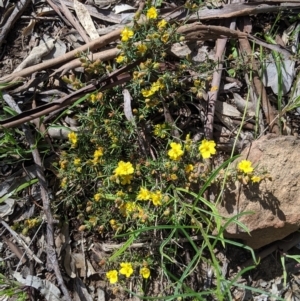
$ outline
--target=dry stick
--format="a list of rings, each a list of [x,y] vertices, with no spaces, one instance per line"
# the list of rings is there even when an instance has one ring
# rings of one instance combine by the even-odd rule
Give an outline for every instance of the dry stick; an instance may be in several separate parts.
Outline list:
[[[87,35],[85,31],[79,23],[74,17],[70,11],[67,7],[62,1],[61,4],[61,10],[64,14],[68,20],[74,27],[78,32],[85,42],[86,43],[88,44],[91,40]]]
[[[216,9],[202,8],[189,16],[189,21],[199,21],[217,19],[231,18],[235,17],[244,16],[255,15],[265,13],[277,12],[282,11],[300,8],[299,0],[297,3],[293,2],[289,3],[290,2],[284,1],[280,1],[285,4],[280,6],[258,3],[241,3],[225,4],[222,8]]]
[[[73,59],[77,53],[84,52],[89,51],[87,50],[93,51],[96,49],[103,47],[115,40],[119,38],[122,28],[114,31],[104,36],[94,40],[87,44],[80,47],[61,56],[33,66],[24,69],[18,72],[0,78],[0,83],[8,83],[19,78],[25,77],[31,75],[32,73],[48,69],[67,62]],[[176,32],[180,34],[184,34],[187,40],[203,40],[215,38],[229,37],[234,38],[247,38],[248,34],[238,31],[229,29],[225,27],[219,26],[202,25],[198,23],[186,25],[180,27]],[[117,55],[116,51],[112,53],[107,52],[107,59],[111,59],[114,54]],[[263,47],[268,47],[269,44],[260,41],[256,39],[254,40],[259,44],[264,43]],[[61,71],[64,69],[68,69],[70,67],[67,65],[58,69]],[[283,54],[287,55],[288,53],[285,49]],[[105,52],[103,52],[103,59],[105,59]],[[273,50],[277,45],[272,45]],[[280,49],[277,49],[275,50],[280,51]],[[79,63],[79,60],[75,61]],[[76,66],[79,67],[78,63]],[[69,66],[72,67],[72,64]]]
[[[212,86],[212,90],[208,92],[208,96],[207,113],[206,121],[204,127],[204,132],[205,136],[208,140],[212,140],[213,138],[213,127],[214,123],[215,105],[218,96],[218,92],[220,85],[222,73],[223,63],[223,58],[226,46],[227,41],[227,37],[224,38],[218,39],[217,38],[216,44],[216,48],[215,61],[217,62],[217,66],[215,68],[211,85]]]
[[[57,5],[52,2],[51,0],[47,0],[47,1],[50,6],[59,16],[65,23],[66,25],[71,27],[71,25],[66,18],[62,15],[60,10]]]
[[[7,128],[13,127],[17,126],[26,122],[60,109],[67,106],[72,103],[76,101],[81,97],[85,96],[89,93],[94,91],[98,89],[105,90],[122,84],[130,80],[131,76],[127,72],[131,70],[143,60],[140,59],[128,65],[114,71],[106,78],[102,78],[98,80],[94,81],[90,84],[70,94],[63,97],[56,101],[42,105],[34,109],[29,110],[3,121],[0,121],[0,125]]]
[[[2,218],[0,218],[0,222],[11,234],[14,237],[18,244],[24,248],[26,253],[27,254],[29,258],[33,258],[37,263],[43,264],[43,263],[30,249],[27,245],[17,233],[13,230],[10,227]]]
[[[96,49],[101,48],[112,42],[119,38],[121,33],[122,29],[118,29],[102,37],[100,37],[76,49],[56,58],[46,61],[40,64],[35,65],[24,69],[18,72],[0,78],[0,83],[8,83],[19,78],[23,77],[28,76],[35,72],[44,70],[66,62],[73,59],[77,54],[81,52],[92,51]]]
[[[268,125],[270,129],[270,132],[277,134],[279,134],[279,129],[278,124],[273,124],[272,126],[272,122],[275,118],[275,115],[272,108],[266,92],[266,90],[263,84],[260,79],[258,72],[258,67],[254,57],[252,53],[252,50],[248,39],[239,39],[239,43],[240,47],[242,53],[246,53],[251,60],[251,65],[253,72],[253,82],[255,87],[256,93],[258,97],[261,97],[262,108]],[[250,25],[250,21],[249,17],[244,17],[244,22],[246,22]],[[243,31],[246,32],[250,29],[246,27],[250,26],[245,24],[244,25]]]
[[[14,25],[14,23],[18,20],[20,16],[27,7],[31,2],[31,0],[20,0],[16,5],[13,11],[10,15],[4,26],[2,27],[0,35],[0,49],[1,47],[3,42],[8,34],[10,30]]]
[[[114,48],[107,50],[101,52],[95,53],[88,55],[88,58],[93,61],[98,59],[102,61],[105,61],[113,59],[117,56],[120,51],[120,49]],[[54,76],[56,74],[61,72],[61,76],[68,72],[70,70],[81,66],[83,64],[82,63],[79,59],[75,59],[71,61],[58,68],[55,72],[50,75],[50,77]]]
[[[3,235],[2,237],[1,235],[2,240],[6,243],[9,248],[18,258],[22,264],[25,264],[27,261],[27,257],[23,251],[22,253],[22,251],[18,246]]]
[[[65,286],[59,266],[55,250],[54,237],[53,216],[52,216],[48,189],[43,169],[41,158],[37,148],[35,144],[34,138],[28,125],[24,124],[23,123],[22,128],[25,134],[25,136],[32,152],[33,158],[36,165],[37,177],[39,181],[44,212],[47,220],[47,255],[48,261],[52,264],[51,268],[53,268],[59,285],[67,301],[72,301],[66,286]],[[5,93],[3,97],[10,107],[16,111],[16,112],[21,113],[21,110],[10,95]],[[1,221],[2,225],[3,223],[2,219]]]
[[[0,83],[8,83],[19,78],[31,75],[34,72],[41,71],[55,66],[61,64],[65,63],[73,59],[77,54],[81,52],[92,51],[96,49],[101,48],[112,42],[120,37],[121,31],[124,29],[120,28],[122,29],[117,29],[110,33],[102,37],[96,39],[87,44],[80,47],[61,56],[33,66],[24,69],[18,72],[0,78]],[[195,39],[199,39],[200,38],[204,40],[206,39],[219,38],[217,37],[227,36],[235,38],[242,37],[247,37],[247,34],[238,31],[232,30],[227,29],[229,28],[218,26],[195,25],[193,26],[183,26],[179,28],[177,32],[182,34],[195,33],[195,29],[202,37],[196,36]],[[189,39],[189,35],[187,38]]]

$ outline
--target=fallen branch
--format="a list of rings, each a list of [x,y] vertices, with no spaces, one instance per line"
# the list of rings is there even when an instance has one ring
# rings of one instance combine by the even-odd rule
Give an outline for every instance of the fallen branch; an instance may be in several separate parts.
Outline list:
[[[121,29],[118,29],[102,37],[100,37],[78,48],[63,55],[58,57],[30,67],[24,69],[18,72],[0,78],[0,83],[8,83],[16,80],[20,78],[28,76],[35,72],[40,71],[57,66],[71,60],[75,58],[78,53],[82,52],[93,51],[103,47],[115,40],[119,38],[121,33]]]
[[[292,0],[291,2],[280,1],[283,5],[279,6],[277,5],[273,5],[265,4],[261,2],[245,3],[235,3],[224,5],[220,8],[216,9],[202,8],[195,13],[194,13],[189,17],[189,21],[192,21],[201,20],[199,21],[217,19],[230,18],[244,16],[255,15],[265,13],[277,12],[287,10],[291,10],[299,9],[300,7],[299,1],[297,0],[296,1]],[[172,14],[169,16],[172,17]]]
[[[215,110],[215,103],[217,99],[218,96],[221,79],[223,66],[223,58],[226,47],[227,40],[227,36],[226,38],[217,39],[216,44],[216,48],[215,61],[217,64],[213,73],[213,77],[211,85],[211,91],[208,92],[208,96],[207,111],[204,129],[205,138],[209,140],[213,140],[213,130]]]
[[[0,78],[0,83],[9,83],[23,77],[29,76],[33,73],[55,67],[55,66],[64,64],[66,65],[62,66],[51,75],[53,75],[61,71],[65,72],[73,68],[81,66],[78,59],[74,59],[76,55],[81,52],[93,51],[105,46],[115,40],[119,38],[122,28],[121,29],[117,29],[106,35],[98,38],[87,44],[65,54],[61,56],[27,68],[15,73]],[[248,37],[256,43],[273,50],[279,51],[286,56],[292,55],[288,51],[276,45],[272,45],[258,39],[246,33],[220,26],[202,25],[199,22],[182,26],[178,28],[177,33],[185,35],[186,40],[203,40],[223,38],[232,38],[243,39]],[[118,53],[115,47],[114,49],[106,50],[92,55],[94,59],[108,60],[114,58]]]
[[[19,125],[34,119],[65,107],[77,101],[80,97],[87,96],[87,94],[97,90],[101,89],[101,91],[114,87],[130,80],[131,76],[126,72],[130,70],[142,61],[141,58],[140,60],[119,69],[111,73],[107,78],[101,79],[90,84],[56,101],[37,107],[37,108],[22,112],[18,115],[0,122],[0,125],[7,128],[15,127]]]

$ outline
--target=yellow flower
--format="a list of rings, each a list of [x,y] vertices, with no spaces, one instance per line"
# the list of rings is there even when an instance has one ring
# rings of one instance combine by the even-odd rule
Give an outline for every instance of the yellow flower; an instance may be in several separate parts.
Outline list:
[[[212,86],[210,90],[212,92],[214,92],[218,90],[218,86]]]
[[[252,165],[251,161],[247,160],[241,160],[243,161],[239,162],[238,166],[238,170],[239,170],[247,174],[248,173],[252,173],[254,169],[252,166]]]
[[[254,183],[258,183],[262,180],[261,179],[259,176],[253,176],[251,179],[252,182]]]
[[[128,278],[129,277],[133,274],[133,271],[132,264],[127,262],[124,262],[120,263],[121,268],[119,272],[120,274],[124,275]]]
[[[59,162],[60,166],[61,169],[65,169],[67,167],[68,161],[66,160],[61,161]]]
[[[190,133],[186,135],[185,142],[185,149],[188,153],[189,152],[191,151],[192,143],[193,142],[191,138],[190,137]]]
[[[180,160],[182,156],[184,153],[180,144],[175,142],[173,142],[169,145],[171,146],[171,150],[168,151],[168,155],[170,158],[171,159],[176,161]]]
[[[178,179],[177,175],[175,174],[171,174],[170,176],[171,180],[173,180],[174,181]]]
[[[154,135],[161,138],[165,138],[166,136],[166,124],[164,123],[162,124],[160,124],[154,125]]]
[[[129,30],[126,26],[121,33],[121,40],[124,42],[126,42],[133,37],[134,33],[130,28]]]
[[[111,219],[109,222],[111,226],[115,226],[117,223],[115,219]]]
[[[102,194],[98,193],[94,195],[94,199],[97,203],[100,199],[101,197],[101,195]]]
[[[29,229],[33,228],[40,223],[40,220],[37,218],[33,219],[29,219],[24,221],[24,223]]]
[[[121,63],[125,61],[126,57],[124,55],[120,55],[116,58],[116,62],[119,63]]]
[[[79,166],[81,162],[81,159],[79,158],[75,158],[74,160],[74,164],[75,166]]]
[[[115,175],[118,176],[123,176],[130,175],[134,173],[134,169],[131,163],[129,162],[120,161],[118,164],[118,166],[114,171]]]
[[[141,91],[144,97],[147,98],[153,95],[153,94],[156,92],[152,89],[149,90],[143,89]]]
[[[155,193],[151,193],[151,199],[154,206],[158,206],[161,205],[162,195],[161,191],[156,191]]]
[[[98,219],[99,218],[95,216],[91,216],[89,219],[89,223],[93,225],[91,226],[94,226],[95,227],[97,223]]]
[[[165,28],[167,24],[166,20],[162,19],[162,20],[158,22],[157,26],[160,30],[161,29]]]
[[[210,158],[212,154],[213,155],[216,154],[216,148],[215,150],[216,144],[213,140],[208,141],[210,140],[203,139],[205,140],[202,140],[201,145],[199,147],[199,151],[204,159]]]
[[[145,54],[147,50],[147,46],[144,44],[139,44],[137,47],[138,51],[137,52],[142,55],[144,55]]]
[[[124,176],[120,176],[121,180],[121,184],[123,185],[130,184],[133,177],[133,175],[122,175]]]
[[[95,103],[97,99],[96,93],[95,95],[94,93],[90,95],[89,98],[92,103]]]
[[[64,177],[61,181],[61,184],[60,184],[62,188],[66,188],[68,179],[67,178],[66,176],[65,179]]]
[[[151,8],[147,10],[147,14],[146,14],[148,19],[156,19],[158,15],[156,8],[152,6]]]
[[[188,164],[187,166],[186,164],[185,171],[187,173],[189,173],[193,171],[194,170],[194,166],[192,164]]]
[[[124,217],[128,216],[129,214],[134,212],[138,212],[140,208],[139,207],[135,202],[124,202],[126,203],[122,203],[120,207],[119,208],[119,209],[121,213]]]
[[[118,282],[118,274],[117,270],[111,270],[107,272],[106,275],[106,276],[110,282],[110,284],[114,284],[114,283]]]
[[[70,132],[68,135],[68,137],[70,141],[73,145],[76,145],[78,140],[78,137],[76,133],[74,132]]]
[[[148,279],[150,276],[150,270],[146,267],[144,267],[140,269],[140,274],[144,279]]]
[[[103,156],[103,149],[104,151],[103,147],[98,147],[98,148],[94,153],[94,158],[98,158],[97,159],[102,156]]]
[[[151,192],[146,188],[141,187],[138,195],[137,196],[137,200],[142,200],[146,201],[150,199],[151,195]]]
[[[166,33],[161,37],[161,41],[164,43],[168,43],[167,42],[169,38],[169,35],[170,34]]]
[[[164,82],[163,84],[163,80],[158,80],[152,84],[151,89],[152,90],[156,92],[160,90],[160,89],[164,89],[165,87]]]
[[[121,190],[119,191],[117,191],[116,195],[119,197],[124,197],[125,195],[125,193]]]

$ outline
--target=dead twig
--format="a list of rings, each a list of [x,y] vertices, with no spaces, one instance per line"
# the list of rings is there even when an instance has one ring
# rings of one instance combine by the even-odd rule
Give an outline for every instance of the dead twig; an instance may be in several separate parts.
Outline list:
[[[0,37],[0,49],[3,43],[10,30],[14,25],[17,20],[19,20],[20,16],[31,2],[30,0],[19,0],[21,1],[17,2],[13,11],[10,15],[8,19],[5,23],[5,25],[1,28]]]
[[[7,128],[11,127],[15,127],[19,125],[34,119],[65,107],[77,100],[81,97],[98,89],[105,90],[121,84],[130,80],[131,76],[126,72],[130,70],[142,61],[140,60],[119,69],[111,73],[107,78],[101,79],[82,88],[56,101],[40,106],[35,109],[28,110],[23,112],[18,115],[8,119],[4,121],[0,121],[0,125]]]
[[[109,60],[113,59],[117,56],[120,51],[120,50],[116,48],[111,48],[113,49],[106,50],[101,52],[95,53],[88,55],[88,58],[95,61],[96,60],[106,61]],[[65,64],[59,68],[53,73],[50,75],[51,77],[55,75],[56,74],[61,72],[61,76],[68,72],[68,71],[81,66],[82,64],[80,60],[79,59],[75,59]]]
[[[65,23],[66,25],[71,27],[71,25],[66,18],[62,15],[60,10],[59,7],[50,0],[47,0],[47,2],[50,6],[58,15]]]
[[[70,11],[67,7],[62,1],[61,3],[61,10],[64,14],[68,20],[78,32],[85,42],[86,43],[88,44],[91,40],[87,35],[85,31],[79,23],[74,17]]]
[[[28,76],[35,72],[45,70],[66,62],[73,59],[77,54],[81,52],[92,51],[103,47],[119,38],[121,33],[122,29],[118,29],[104,36],[98,38],[76,49],[56,58],[46,61],[40,64],[35,65],[24,69],[18,72],[0,78],[0,83],[8,83],[20,78]]]
[[[6,243],[9,248],[18,258],[22,263],[23,264],[25,264],[27,261],[27,256],[24,256],[24,252],[14,243],[8,239],[8,238],[3,235],[2,237],[1,235],[2,240]]]
[[[256,93],[258,97],[261,97],[261,102],[263,111],[266,118],[267,123],[272,133],[279,134],[279,128],[277,123],[272,124],[273,120],[275,120],[275,116],[274,112],[267,95],[266,90],[263,84],[260,79],[258,72],[258,67],[252,52],[251,46],[248,39],[239,39],[240,50],[242,54],[246,53],[247,57],[245,58],[251,66],[251,68],[253,71],[253,83],[255,87]],[[246,32],[251,32],[250,18],[244,18],[243,31]]]
[[[189,21],[193,21],[200,20],[200,21],[207,20],[218,19],[231,18],[243,16],[255,15],[265,13],[277,12],[287,10],[300,8],[299,0],[294,0],[287,2],[283,0],[276,3],[283,3],[280,6],[276,5],[265,4],[264,1],[257,2],[251,3],[235,3],[223,5],[223,7],[217,9],[203,8],[194,13],[189,17]]]
[[[9,225],[0,217],[0,222],[10,233],[15,239],[19,245],[23,247],[28,257],[33,259],[38,263],[43,264],[43,262],[34,254],[23,240],[15,231],[11,229]]]

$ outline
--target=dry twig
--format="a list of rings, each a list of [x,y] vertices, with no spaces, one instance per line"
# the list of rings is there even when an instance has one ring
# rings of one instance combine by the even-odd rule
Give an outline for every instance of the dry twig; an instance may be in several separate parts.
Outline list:
[[[1,28],[0,37],[0,49],[4,41],[10,30],[14,25],[17,20],[19,20],[20,17],[23,12],[31,2],[30,0],[20,0],[16,5],[13,11],[10,15],[8,19],[5,23],[5,25]]]
[[[248,39],[239,39],[239,46],[240,44],[241,53],[246,53],[249,59],[251,58],[250,64],[253,71],[253,81],[255,88],[257,96],[261,97],[262,107],[264,113],[266,118],[267,123],[272,133],[279,134],[279,129],[278,124],[272,124],[273,120],[275,120],[275,116],[274,112],[267,95],[266,90],[263,84],[260,79],[258,72],[258,67],[255,59],[252,54],[252,50]],[[245,17],[244,19],[243,30],[245,32],[251,32],[251,28],[250,19]]]

